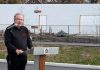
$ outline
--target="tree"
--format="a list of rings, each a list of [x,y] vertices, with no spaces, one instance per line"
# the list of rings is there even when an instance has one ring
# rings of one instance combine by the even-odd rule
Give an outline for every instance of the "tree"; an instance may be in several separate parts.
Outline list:
[[[24,2],[24,0],[0,0],[0,4],[23,4]]]
[[[7,4],[8,2],[8,0],[0,0],[0,4]]]

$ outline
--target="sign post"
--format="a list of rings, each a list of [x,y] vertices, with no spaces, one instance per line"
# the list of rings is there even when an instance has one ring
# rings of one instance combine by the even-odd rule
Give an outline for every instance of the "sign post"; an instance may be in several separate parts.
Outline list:
[[[53,55],[58,54],[58,52],[59,48],[57,47],[34,47],[34,52],[33,52],[35,56],[34,65],[34,70],[45,70],[45,67],[46,55]]]

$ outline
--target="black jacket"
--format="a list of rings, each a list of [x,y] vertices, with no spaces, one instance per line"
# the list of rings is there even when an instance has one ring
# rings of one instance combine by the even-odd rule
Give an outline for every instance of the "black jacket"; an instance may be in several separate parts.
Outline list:
[[[24,51],[28,50],[27,49],[27,46],[30,50],[32,46],[32,42],[30,38],[28,29],[24,26],[22,26],[18,29],[16,26],[12,26],[12,25],[8,27],[7,27],[5,31],[4,38],[5,36],[5,44],[7,48],[8,55],[16,55],[16,49],[20,49]]]

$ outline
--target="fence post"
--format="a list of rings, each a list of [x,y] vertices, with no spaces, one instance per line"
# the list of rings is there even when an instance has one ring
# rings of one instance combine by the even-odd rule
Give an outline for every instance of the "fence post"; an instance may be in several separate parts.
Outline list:
[[[69,35],[69,24],[68,26],[68,37]]]

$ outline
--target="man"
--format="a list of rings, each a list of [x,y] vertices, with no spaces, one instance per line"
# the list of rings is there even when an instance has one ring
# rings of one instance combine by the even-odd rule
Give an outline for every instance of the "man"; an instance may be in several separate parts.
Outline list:
[[[24,15],[20,13],[16,13],[14,17],[14,23],[13,24],[6,28],[4,36],[5,36],[5,44],[7,48],[8,55],[7,56],[8,70],[25,70],[25,68],[27,61],[27,55],[25,51],[27,50],[27,46],[30,50],[32,46],[31,38],[30,40],[30,38],[28,29],[24,26],[23,27],[24,21]]]

